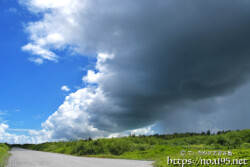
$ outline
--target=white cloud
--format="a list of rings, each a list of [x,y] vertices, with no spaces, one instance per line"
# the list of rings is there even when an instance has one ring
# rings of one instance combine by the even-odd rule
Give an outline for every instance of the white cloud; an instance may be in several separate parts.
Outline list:
[[[108,138],[117,137],[122,137],[132,135],[137,135],[135,136],[142,135],[152,135],[156,133],[156,132],[152,130],[152,126],[153,127],[156,125],[152,125],[142,128],[132,130],[124,131],[126,132],[117,133],[113,133],[108,136]]]
[[[155,133],[152,129],[152,127],[155,125],[153,125],[143,128],[135,129],[130,131],[131,134],[140,135],[151,135]]]
[[[59,8],[60,9],[65,8],[69,8],[75,6],[75,5],[77,1],[67,0],[52,0],[54,1],[46,0],[42,0],[44,1],[38,0],[21,0],[20,2],[24,4],[29,7],[30,10],[34,12],[41,11],[49,9],[55,9]]]
[[[62,90],[67,92],[71,90],[69,89],[68,86],[65,85],[61,87],[61,91]]]
[[[87,75],[82,78],[83,81],[87,83],[97,83],[98,80],[100,76],[100,73],[96,73],[92,70],[88,70]]]
[[[97,109],[99,108],[95,104],[102,105],[99,103],[104,103],[105,99],[100,89],[93,87],[84,88],[79,90],[74,93],[72,93],[68,96],[66,98],[64,102],[58,109],[55,113],[50,116],[42,126],[46,131],[51,132],[52,138],[59,139],[72,139],[92,137],[101,137],[105,135],[105,131],[103,131],[95,127],[92,123],[92,119],[97,119],[102,116]],[[101,123],[104,125],[112,125],[112,122],[104,118]]]
[[[6,132],[9,131],[17,131],[22,132],[26,131],[30,131],[32,130],[20,129],[9,129],[9,126],[7,124],[1,123],[0,126],[0,142],[3,143],[16,144],[33,143],[41,143],[46,141],[50,141],[49,136],[45,135],[45,133],[41,135],[41,133],[39,134],[32,134],[32,131],[30,134],[32,135],[18,135]]]
[[[5,128],[6,130],[9,126],[5,124],[1,123],[0,126],[0,132],[1,134],[5,132]]]
[[[26,5],[30,11],[35,12],[40,12],[44,13],[44,18],[40,21],[27,23],[26,30],[30,35],[30,41],[27,45],[23,46],[23,51],[30,52],[38,57],[32,57],[30,60],[41,65],[45,59],[50,61],[57,62],[59,57],[50,49],[61,50],[66,48],[70,45],[77,45],[76,41],[81,37],[75,34],[79,31],[79,27],[76,21],[78,15],[78,11],[83,9],[83,1],[79,2],[78,0],[63,0],[65,1],[57,0],[50,1],[48,0],[43,1],[39,0],[19,0],[21,4]]]
[[[28,44],[24,46],[23,45],[22,50],[26,51],[30,51],[33,55],[37,55],[39,57],[34,57],[30,58],[30,61],[32,61],[38,64],[42,64],[43,62],[43,60],[48,60],[52,61],[57,62],[57,56],[52,52],[46,49],[45,49],[38,45]]]

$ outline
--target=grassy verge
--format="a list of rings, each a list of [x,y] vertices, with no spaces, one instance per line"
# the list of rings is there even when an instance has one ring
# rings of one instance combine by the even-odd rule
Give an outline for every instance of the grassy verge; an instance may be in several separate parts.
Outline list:
[[[240,131],[236,131],[220,132],[216,135],[209,132],[205,133],[192,133],[165,135],[139,136],[132,136],[119,138],[103,139],[91,140],[93,139],[63,142],[53,142],[34,145],[23,145],[20,147],[36,150],[60,153],[79,156],[83,156],[105,158],[118,158],[127,159],[150,160],[155,161],[154,165],[158,167],[170,166],[172,165],[167,165],[168,157],[172,159],[191,159],[195,160],[199,157],[206,159],[228,158],[233,159],[250,159],[250,130],[242,130]],[[205,151],[207,153],[211,151],[222,151],[222,155],[197,155],[197,154]],[[183,150],[195,153],[195,155],[188,155],[183,156],[179,153]],[[227,152],[231,151],[233,155],[223,155],[223,152]],[[205,166],[216,166],[214,165],[202,165]],[[243,166],[250,166],[248,161],[248,165]]]
[[[4,167],[6,163],[7,159],[9,155],[9,153],[8,152],[10,148],[9,145],[0,143],[0,167]]]

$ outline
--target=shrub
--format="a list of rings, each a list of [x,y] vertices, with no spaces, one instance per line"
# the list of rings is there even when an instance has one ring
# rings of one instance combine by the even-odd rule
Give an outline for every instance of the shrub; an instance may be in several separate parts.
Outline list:
[[[217,143],[220,145],[223,145],[224,146],[228,144],[228,140],[223,136],[219,136],[217,139]]]
[[[250,143],[242,143],[240,147],[240,148],[245,149],[250,149]]]
[[[206,142],[207,145],[211,145],[216,143],[216,141],[214,137],[209,137]]]
[[[116,155],[120,155],[126,152],[132,151],[132,144],[127,140],[122,139],[120,140],[115,140],[111,143],[109,145],[109,149],[110,153]]]
[[[3,167],[5,165],[5,161],[8,156],[9,146],[5,144],[0,143],[0,167]]]

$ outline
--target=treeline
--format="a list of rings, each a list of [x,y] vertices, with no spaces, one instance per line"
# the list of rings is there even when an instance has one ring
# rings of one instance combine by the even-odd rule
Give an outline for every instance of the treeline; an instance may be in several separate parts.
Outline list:
[[[6,144],[0,143],[0,167],[4,167],[6,162],[6,160],[8,157],[8,152],[10,149],[10,145]]]
[[[250,148],[250,130],[243,130],[239,131],[231,131],[221,132],[217,134],[211,134],[210,131],[201,133],[178,133],[163,135],[139,136],[132,135],[127,137],[104,139],[106,138],[93,140],[90,138],[85,140],[69,141],[51,142],[40,144],[34,144],[16,145],[16,146],[35,150],[68,154],[73,155],[80,155],[78,156],[87,155],[96,155],[100,154],[107,155],[121,155],[128,152],[143,151],[150,149],[157,145],[174,146],[200,145],[208,146],[212,149],[231,149]]]

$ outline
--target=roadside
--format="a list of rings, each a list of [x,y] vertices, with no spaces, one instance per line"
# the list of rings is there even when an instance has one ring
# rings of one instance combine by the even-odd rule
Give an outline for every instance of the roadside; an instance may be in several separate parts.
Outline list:
[[[3,167],[7,164],[8,158],[10,155],[11,154],[7,152],[10,150],[10,146],[9,145],[0,143],[0,167]]]

